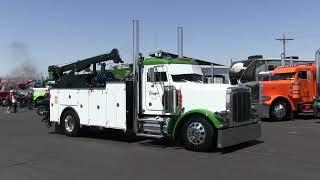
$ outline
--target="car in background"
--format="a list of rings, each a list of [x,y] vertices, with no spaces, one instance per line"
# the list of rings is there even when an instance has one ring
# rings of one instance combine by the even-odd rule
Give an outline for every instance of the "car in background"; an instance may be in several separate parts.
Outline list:
[[[41,88],[33,88],[33,99],[35,107],[38,107],[39,103],[40,105],[41,103],[45,98],[46,94],[49,93],[49,88],[47,87],[43,87]]]
[[[7,101],[7,95],[8,97],[10,92],[8,91],[1,91],[0,94],[0,105],[2,106],[6,106],[8,104]]]

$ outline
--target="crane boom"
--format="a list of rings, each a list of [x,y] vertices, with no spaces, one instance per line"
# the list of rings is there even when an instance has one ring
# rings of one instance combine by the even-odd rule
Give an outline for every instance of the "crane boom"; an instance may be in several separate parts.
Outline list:
[[[119,53],[118,49],[114,49],[109,53],[108,53],[92,57],[74,62],[66,65],[60,66],[56,65],[52,65],[48,67],[48,71],[50,76],[51,76],[51,80],[57,80],[61,78],[64,74],[63,73],[70,71],[70,72],[66,74],[70,74],[69,75],[76,73],[74,72],[79,72],[88,68],[92,65],[94,66],[94,70],[95,72],[95,67],[97,63],[105,62],[106,61],[113,60],[114,63],[123,63],[123,62],[119,54]]]

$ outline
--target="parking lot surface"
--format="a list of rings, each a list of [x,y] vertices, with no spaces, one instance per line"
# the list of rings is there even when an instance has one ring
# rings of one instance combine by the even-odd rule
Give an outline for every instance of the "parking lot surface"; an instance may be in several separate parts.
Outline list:
[[[280,179],[296,180],[319,179],[320,175],[320,120],[310,119],[297,119],[293,121],[275,122],[262,122],[263,137],[256,141],[235,146],[220,151],[207,153],[192,152],[180,147],[174,147],[167,143],[139,138],[133,138],[114,132],[95,132],[85,133],[80,137],[73,138],[54,133],[52,128],[48,130],[34,111],[21,111],[16,114],[8,114],[0,111],[0,180],[51,180],[75,179],[79,180],[86,179],[135,179],[139,180],[146,179],[152,180],[175,179],[257,179],[261,180]]]

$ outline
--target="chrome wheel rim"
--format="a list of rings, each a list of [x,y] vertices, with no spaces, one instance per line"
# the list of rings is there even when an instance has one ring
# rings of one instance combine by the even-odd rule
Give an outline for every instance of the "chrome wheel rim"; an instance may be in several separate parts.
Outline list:
[[[73,117],[71,115],[67,115],[65,118],[65,130],[68,132],[72,132],[75,126],[75,122]]]
[[[192,144],[197,145],[202,144],[204,142],[205,138],[206,135],[205,130],[202,124],[198,122],[194,122],[190,124],[187,129],[187,133],[188,139]]]
[[[279,104],[275,106],[274,109],[274,115],[278,118],[280,119],[285,117],[286,113],[286,110],[284,105],[283,104]]]

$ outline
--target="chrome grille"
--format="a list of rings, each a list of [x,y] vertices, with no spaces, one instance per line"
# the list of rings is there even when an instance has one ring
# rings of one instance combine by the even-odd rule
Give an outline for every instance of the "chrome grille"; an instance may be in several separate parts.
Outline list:
[[[231,101],[232,107],[231,105],[232,119],[233,123],[238,123],[251,120],[251,103],[250,90],[249,90],[246,88],[240,88],[236,89],[233,89],[231,95]]]

